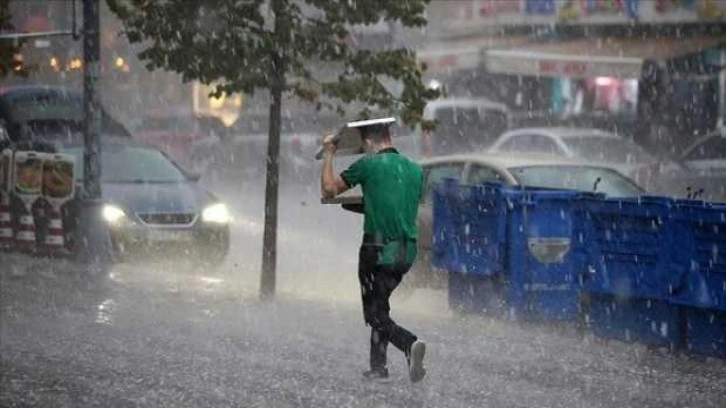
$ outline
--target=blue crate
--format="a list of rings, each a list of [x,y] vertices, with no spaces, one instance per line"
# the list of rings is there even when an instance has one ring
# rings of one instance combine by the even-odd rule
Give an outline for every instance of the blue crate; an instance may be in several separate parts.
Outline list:
[[[665,301],[650,299],[621,298],[611,295],[590,293],[584,297],[588,300],[583,303],[583,309],[584,319],[592,332],[599,337],[614,339],[627,342],[636,342],[655,346],[666,347],[673,350],[682,348],[684,337],[684,323],[679,306],[671,304]]]
[[[665,197],[644,197],[629,199],[582,200],[584,234],[587,244],[584,249],[586,261],[583,288],[586,292],[644,299],[668,300],[678,281],[670,273],[673,242],[671,211],[673,200]]]
[[[684,307],[687,324],[685,335],[685,341],[687,349],[694,353],[713,357],[726,358],[726,311],[720,310]]]
[[[690,200],[678,200],[673,216],[675,223],[673,235],[678,238],[674,243],[670,274],[679,282],[674,285],[672,301],[679,304],[700,308],[726,311],[726,206]]]
[[[479,186],[469,186],[459,185],[453,180],[447,180],[434,193],[433,247],[432,256],[432,265],[438,269],[459,273],[468,273],[488,276],[504,272],[504,253],[506,210],[500,200],[482,199],[492,193],[492,189]]]
[[[564,190],[530,189],[510,191],[510,206],[508,222],[508,248],[507,268],[511,282],[509,298],[513,311],[527,320],[575,322],[578,317],[579,281],[580,268],[581,220],[574,204],[582,194],[575,191]]]
[[[434,228],[434,266],[447,270],[451,274],[449,287],[451,303],[469,310],[480,308],[476,301],[471,299],[472,294],[486,294],[487,299],[494,295],[472,289],[472,276],[488,277],[503,276],[504,280],[497,288],[497,297],[503,297],[509,314],[526,320],[551,320],[574,321],[578,314],[578,275],[581,262],[573,241],[581,242],[581,234],[573,238],[574,231],[582,231],[579,219],[572,210],[574,202],[582,193],[576,191],[528,188],[513,188],[490,182],[480,186],[464,186],[448,180],[436,193]],[[456,293],[463,290],[470,293]]]

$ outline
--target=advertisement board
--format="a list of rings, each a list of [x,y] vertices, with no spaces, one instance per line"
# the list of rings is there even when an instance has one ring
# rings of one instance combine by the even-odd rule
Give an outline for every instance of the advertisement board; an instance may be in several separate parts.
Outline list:
[[[42,180],[42,194],[44,198],[50,202],[57,201],[63,202],[72,198],[75,192],[75,185],[74,172],[75,160],[74,156],[65,154],[55,154],[51,155],[47,155],[43,163]]]
[[[45,154],[41,153],[25,151],[20,151],[15,153],[13,176],[13,192],[20,196],[40,196],[42,188],[42,181],[43,163]]]
[[[427,10],[430,30],[437,32],[456,32],[460,34],[467,31],[475,32],[485,26],[546,25],[560,23],[568,23],[589,25],[643,23],[660,23],[664,24],[675,23],[720,22],[726,21],[726,0],[457,0],[459,1],[432,2]]]

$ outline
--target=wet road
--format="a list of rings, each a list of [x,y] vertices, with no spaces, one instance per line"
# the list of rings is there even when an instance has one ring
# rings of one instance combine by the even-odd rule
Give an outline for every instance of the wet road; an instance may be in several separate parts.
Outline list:
[[[360,374],[366,367],[368,336],[359,308],[355,272],[355,254],[361,220],[334,207],[320,208],[313,195],[290,189],[283,193],[280,218],[278,296],[274,303],[259,303],[256,296],[260,259],[262,204],[255,189],[241,188],[240,194],[229,188],[224,196],[234,204],[236,218],[233,233],[233,254],[219,270],[192,270],[173,264],[114,267],[111,280],[104,287],[86,287],[73,278],[71,267],[0,254],[0,406],[105,407],[197,407],[206,406],[281,407],[722,407],[726,394],[726,363],[719,361],[676,357],[617,342],[604,342],[547,327],[522,325],[478,317],[460,317],[448,313],[443,293],[423,290],[408,298],[394,298],[394,317],[429,342],[428,376],[421,384],[411,385],[406,378],[402,354],[390,350],[392,378],[385,383],[363,381]]]

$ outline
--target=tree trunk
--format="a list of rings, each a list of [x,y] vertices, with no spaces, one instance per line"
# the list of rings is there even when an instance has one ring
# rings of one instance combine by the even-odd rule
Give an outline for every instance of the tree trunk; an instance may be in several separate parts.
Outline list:
[[[281,107],[282,89],[280,85],[283,77],[279,63],[274,72],[276,85],[271,87],[271,100],[269,120],[268,148],[266,160],[265,216],[264,221],[263,248],[262,266],[260,286],[260,295],[262,300],[271,300],[275,295],[276,277],[277,235],[278,213],[279,175],[279,161],[281,122]]]
[[[84,32],[83,43],[84,65],[83,75],[84,91],[84,159],[82,164],[84,169],[84,185],[85,199],[101,199],[100,170],[100,147],[101,117],[99,87],[100,59],[100,0],[83,0],[83,28]]]

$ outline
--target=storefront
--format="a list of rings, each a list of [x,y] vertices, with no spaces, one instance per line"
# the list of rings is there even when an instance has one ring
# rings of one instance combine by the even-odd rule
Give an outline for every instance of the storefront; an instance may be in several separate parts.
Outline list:
[[[615,118],[623,125],[633,125],[629,132],[646,146],[665,143],[677,149],[684,147],[693,137],[717,126],[725,91],[719,85],[719,77],[725,68],[720,58],[726,50],[726,35],[720,36],[701,36],[689,38],[664,37],[656,38],[584,38],[565,41],[531,43],[507,49],[488,49],[483,56],[486,73],[512,76],[549,79],[549,111],[562,116],[576,116],[595,112]],[[653,140],[651,127],[667,128],[676,133]]]

